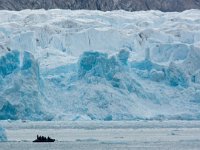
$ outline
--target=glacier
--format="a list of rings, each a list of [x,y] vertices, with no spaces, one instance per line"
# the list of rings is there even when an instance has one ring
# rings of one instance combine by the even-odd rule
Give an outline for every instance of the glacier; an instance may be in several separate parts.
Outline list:
[[[200,120],[200,10],[189,10],[182,12],[170,12],[166,13],[158,11],[148,11],[128,12],[120,10],[107,12],[83,10],[56,10],[25,10],[17,12],[4,10],[0,11],[0,120],[10,119],[15,120],[21,119],[24,120],[103,120],[107,121],[114,120],[156,119]]]

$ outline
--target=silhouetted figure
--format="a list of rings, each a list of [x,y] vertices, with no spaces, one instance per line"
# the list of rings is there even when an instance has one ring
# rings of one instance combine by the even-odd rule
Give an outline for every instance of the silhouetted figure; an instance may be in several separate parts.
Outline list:
[[[54,142],[56,140],[54,139],[53,139],[48,136],[48,138],[47,138],[43,136],[38,136],[37,134],[37,139],[32,142]]]

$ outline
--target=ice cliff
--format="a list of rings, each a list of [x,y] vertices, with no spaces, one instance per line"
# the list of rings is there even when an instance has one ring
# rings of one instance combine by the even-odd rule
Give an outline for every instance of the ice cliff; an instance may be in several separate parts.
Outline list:
[[[47,11],[43,10],[25,10],[17,13],[9,11],[0,11],[0,106],[0,119],[60,120],[121,120],[144,119],[200,119],[200,18],[200,10],[191,10],[180,13],[163,13],[158,11],[138,12],[115,11],[111,12],[89,11],[51,10]]]
[[[41,106],[40,108],[41,102],[40,82],[39,67],[37,61],[35,60],[33,55],[25,51],[23,52],[15,51],[16,50],[9,52],[4,55],[0,57],[0,97],[1,101],[0,114],[0,119],[39,119],[38,116],[42,115]]]

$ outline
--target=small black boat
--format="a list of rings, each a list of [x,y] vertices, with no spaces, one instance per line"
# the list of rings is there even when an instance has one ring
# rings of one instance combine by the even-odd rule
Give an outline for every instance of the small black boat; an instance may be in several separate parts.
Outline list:
[[[38,136],[37,134],[37,139],[32,142],[55,142],[55,139],[53,139],[49,137],[47,137],[47,138],[43,136]]]

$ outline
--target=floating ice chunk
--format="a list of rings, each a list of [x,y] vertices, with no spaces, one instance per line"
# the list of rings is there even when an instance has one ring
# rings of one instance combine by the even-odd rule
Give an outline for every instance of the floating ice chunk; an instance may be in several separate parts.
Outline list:
[[[7,139],[6,134],[4,129],[0,126],[0,142],[7,141]]]

